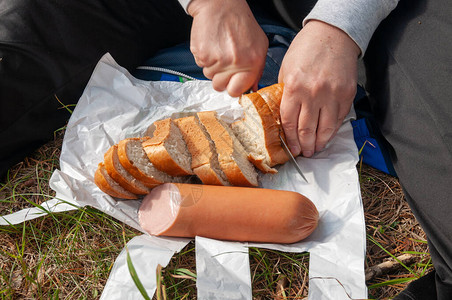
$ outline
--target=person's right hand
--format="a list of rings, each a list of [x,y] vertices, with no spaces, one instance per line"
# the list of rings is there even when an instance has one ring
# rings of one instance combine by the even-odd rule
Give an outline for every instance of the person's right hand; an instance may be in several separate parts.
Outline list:
[[[192,0],[188,7],[188,13],[194,18],[191,31],[191,39],[190,48],[199,67],[203,68],[204,75],[211,80],[215,90],[220,91],[227,90],[231,96],[236,97],[250,89],[257,90],[257,85],[264,69],[268,43],[268,39],[258,24],[245,0]]]

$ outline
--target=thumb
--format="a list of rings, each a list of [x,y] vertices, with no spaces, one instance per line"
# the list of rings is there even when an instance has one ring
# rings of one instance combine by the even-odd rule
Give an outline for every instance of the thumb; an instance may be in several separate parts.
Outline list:
[[[241,95],[247,91],[254,86],[257,81],[256,76],[256,75],[249,71],[247,71],[243,72],[235,73],[231,78],[227,87],[227,90],[230,96],[235,97],[237,97]]]

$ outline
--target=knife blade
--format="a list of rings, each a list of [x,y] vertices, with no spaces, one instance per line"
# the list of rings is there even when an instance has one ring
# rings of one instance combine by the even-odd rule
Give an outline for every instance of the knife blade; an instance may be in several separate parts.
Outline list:
[[[303,174],[301,169],[297,162],[291,153],[288,147],[283,138],[279,135],[282,147],[288,156],[291,162],[294,166],[303,179],[308,183],[307,179],[306,178]]]

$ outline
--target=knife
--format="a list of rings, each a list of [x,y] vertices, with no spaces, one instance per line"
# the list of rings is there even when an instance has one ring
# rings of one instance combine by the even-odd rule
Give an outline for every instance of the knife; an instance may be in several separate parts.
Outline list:
[[[301,169],[297,162],[291,153],[288,147],[283,138],[279,135],[282,147],[288,156],[291,162],[294,166],[303,179],[308,183],[308,182],[304,175],[303,174]]]

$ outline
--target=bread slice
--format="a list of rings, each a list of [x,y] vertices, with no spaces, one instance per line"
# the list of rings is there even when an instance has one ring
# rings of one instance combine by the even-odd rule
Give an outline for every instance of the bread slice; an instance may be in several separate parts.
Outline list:
[[[283,92],[283,87],[284,87],[282,83],[278,83],[270,86],[268,86],[258,90],[257,93],[264,99],[272,113],[273,116],[276,122],[279,126],[279,131],[282,138],[286,141],[284,131],[281,125],[280,106],[282,98]]]
[[[122,187],[108,175],[103,162],[99,163],[99,164],[94,176],[94,181],[97,186],[104,192],[109,195],[113,197],[125,199],[137,199],[138,196],[128,191]]]
[[[280,124],[280,106],[282,98],[283,90],[283,86],[282,82],[277,84],[271,85],[260,89],[256,92],[265,100],[274,117],[278,124]]]
[[[143,183],[146,187],[152,188],[160,184],[165,183],[174,182],[174,177],[171,176],[159,170],[152,164],[143,148],[142,143],[150,138],[148,136],[143,138],[130,138],[122,140],[118,143],[118,156],[121,164],[130,174]]]
[[[216,112],[212,111],[206,111],[197,113],[200,122],[204,127],[215,145],[218,155],[218,159],[220,166],[230,183],[235,186],[258,186],[257,173],[254,167],[248,159],[248,155],[240,141],[235,136],[228,124],[218,118]]]
[[[191,166],[194,172],[204,184],[215,185],[230,185],[225,174],[222,170],[218,161],[218,155],[216,151],[215,146],[210,137],[195,115],[181,118],[175,120],[175,122],[179,128],[186,142],[192,157],[192,162]]]
[[[239,102],[244,109],[244,119],[234,122],[231,126],[236,136],[242,143],[249,155],[250,161],[260,170],[265,173],[277,173],[277,170],[273,168],[275,165],[282,164],[288,161],[288,157],[281,146],[280,137],[280,126],[274,118],[268,105],[258,92],[245,94],[239,98]]]
[[[147,187],[141,182],[134,177],[123,167],[119,161],[118,152],[118,145],[113,145],[104,155],[104,160],[105,168],[109,176],[121,186],[125,189],[132,193],[140,195],[144,195],[149,193],[151,189]]]
[[[159,170],[166,173],[171,176],[182,176],[194,174],[191,165],[191,156],[186,144],[179,129],[170,118],[154,122],[156,127],[153,137],[143,142],[142,146],[152,164]]]

